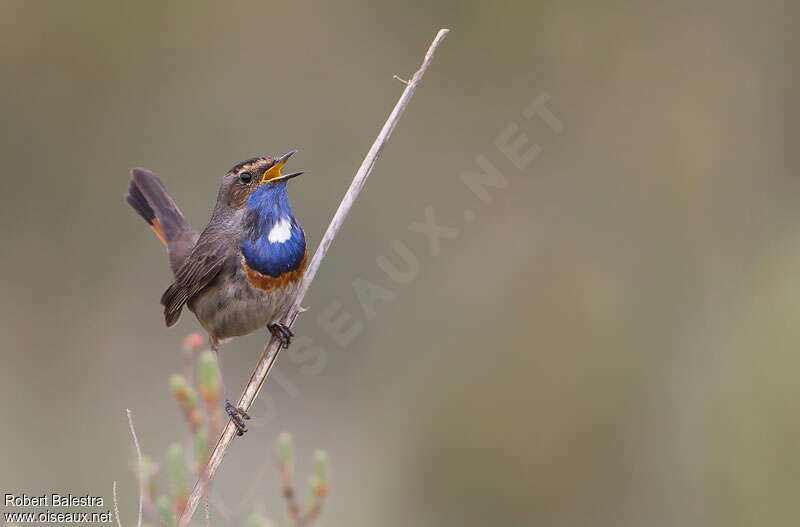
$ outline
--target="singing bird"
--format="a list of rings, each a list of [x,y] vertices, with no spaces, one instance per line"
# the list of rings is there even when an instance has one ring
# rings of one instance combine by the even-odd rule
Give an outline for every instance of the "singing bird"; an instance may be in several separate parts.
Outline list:
[[[131,181],[125,199],[148,224],[165,245],[174,279],[161,298],[167,327],[177,323],[184,305],[193,312],[208,334],[211,347],[219,355],[219,345],[224,340],[248,334],[265,327],[288,348],[294,333],[282,323],[307,265],[307,249],[304,231],[295,219],[287,191],[287,181],[303,173],[282,174],[281,169],[296,150],[279,157],[256,157],[237,164],[223,177],[211,219],[199,236],[190,226],[158,177],[150,171],[136,168],[131,171]],[[231,404],[225,391],[225,408],[241,436],[247,429],[243,421],[250,418],[244,410]]]

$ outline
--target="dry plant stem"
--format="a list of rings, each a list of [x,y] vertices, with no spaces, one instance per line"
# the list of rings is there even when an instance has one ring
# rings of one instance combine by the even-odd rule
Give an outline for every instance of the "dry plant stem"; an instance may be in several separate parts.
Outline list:
[[[119,512],[117,495],[116,488],[116,480],[115,480],[112,487],[113,501],[115,516],[117,527],[122,527]]]
[[[143,473],[143,459],[139,442],[132,420],[132,413],[130,409],[126,409],[127,416],[131,433],[132,434],[137,454],[137,467],[139,490],[138,515],[138,520],[137,527],[141,527],[142,523],[143,506],[143,502],[145,491],[145,485]]]
[[[441,28],[426,53],[421,66],[409,81],[399,99],[363,161],[331,221],[316,251],[298,288],[295,298],[283,322],[291,327],[298,313],[301,303],[313,280],[325,255],[365,182],[403,112],[407,106],[421,79],[431,63],[434,53],[449,31]],[[210,480],[213,476],[236,433],[236,426],[229,420],[213,452],[203,473],[195,484],[179,523],[179,527],[187,527],[203,493],[204,482]],[[237,405],[245,411],[249,410],[274,364],[281,347],[280,342],[273,337],[266,347]]]

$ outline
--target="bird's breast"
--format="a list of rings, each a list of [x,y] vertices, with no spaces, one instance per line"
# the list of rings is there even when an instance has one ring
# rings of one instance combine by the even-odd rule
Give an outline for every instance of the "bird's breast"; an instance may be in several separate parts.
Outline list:
[[[245,274],[247,282],[253,287],[262,291],[271,291],[288,287],[297,284],[302,278],[305,272],[307,265],[307,249],[304,247],[303,255],[297,264],[292,266],[294,268],[278,273],[277,276],[262,272],[252,267],[245,256],[242,261],[242,268]]]
[[[215,281],[190,300],[189,306],[205,329],[216,339],[221,340],[248,334],[284,317],[297,289],[297,284],[286,281],[269,290],[264,290],[251,284],[244,262],[224,269]]]

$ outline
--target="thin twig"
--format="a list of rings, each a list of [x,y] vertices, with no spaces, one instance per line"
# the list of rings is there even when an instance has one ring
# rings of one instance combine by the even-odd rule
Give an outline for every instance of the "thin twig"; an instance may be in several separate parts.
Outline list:
[[[292,325],[298,313],[301,303],[311,284],[328,249],[359,194],[398,121],[408,104],[424,74],[430,65],[435,51],[450,30],[440,29],[427,51],[422,64],[410,80],[363,161],[332,219],[299,286],[294,300],[283,322],[288,326]],[[206,467],[196,482],[179,521],[179,527],[187,527],[203,493],[204,483],[212,478],[236,433],[236,426],[229,420],[209,459]],[[281,347],[280,341],[273,336],[265,349],[237,405],[245,411],[249,410],[274,364]]]
[[[143,471],[143,458],[140,446],[133,422],[132,417],[132,413],[130,409],[126,409],[127,416],[131,433],[132,434],[137,454],[137,466],[139,489],[138,518],[137,527],[141,527],[142,523],[143,505],[143,501],[145,490],[145,485]]]
[[[118,527],[122,527],[119,512],[118,501],[117,497],[116,484],[116,480],[114,480],[112,488],[113,500],[114,510],[117,526]]]

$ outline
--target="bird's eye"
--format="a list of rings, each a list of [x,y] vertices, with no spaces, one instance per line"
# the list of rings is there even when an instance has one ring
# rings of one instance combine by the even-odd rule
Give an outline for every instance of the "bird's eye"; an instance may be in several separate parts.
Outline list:
[[[249,183],[252,179],[252,175],[248,172],[243,172],[239,174],[239,178],[241,182],[245,183]]]

